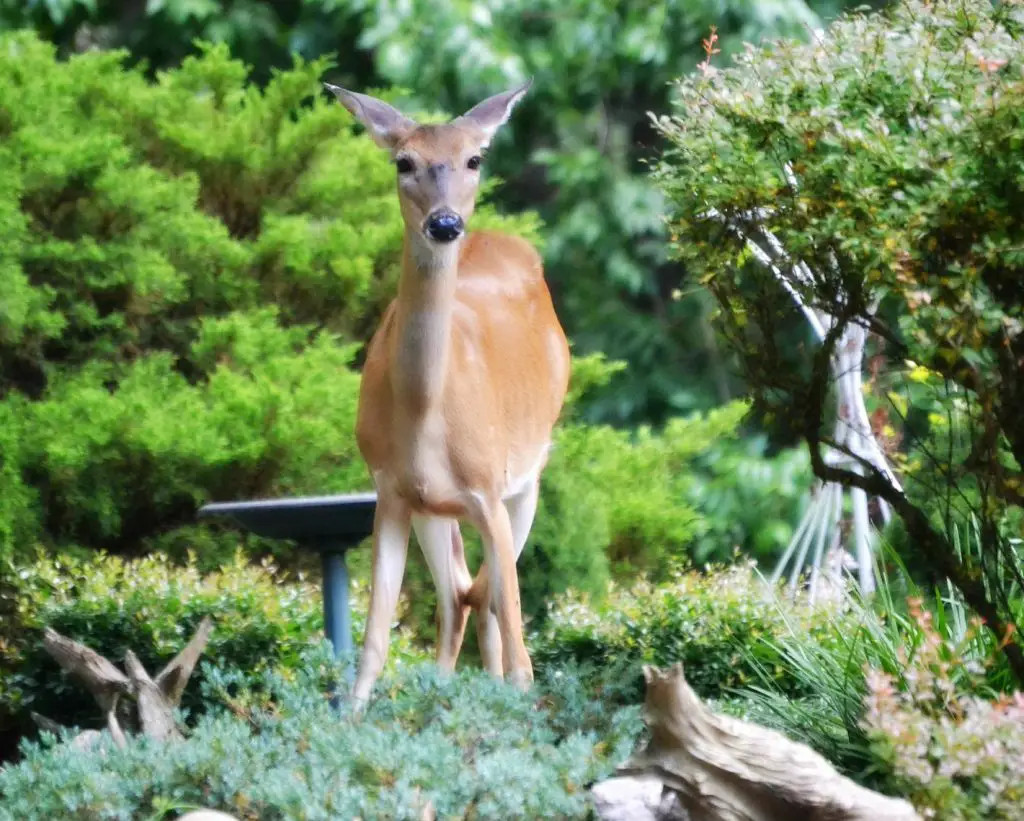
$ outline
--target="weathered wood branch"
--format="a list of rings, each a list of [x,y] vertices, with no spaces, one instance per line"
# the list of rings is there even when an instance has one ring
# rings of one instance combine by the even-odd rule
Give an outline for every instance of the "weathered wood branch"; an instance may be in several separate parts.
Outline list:
[[[115,743],[119,748],[123,748],[127,746],[127,739],[124,732],[121,727],[117,717],[117,699],[111,707],[106,716],[108,729]]]
[[[90,691],[100,707],[102,712],[107,713],[112,709],[119,695],[130,691],[130,680],[108,660],[84,645],[67,638],[47,626],[43,634],[44,648],[64,670],[80,679]]]
[[[148,673],[132,650],[126,653],[124,664],[127,675],[95,651],[48,628],[44,630],[44,647],[63,669],[81,679],[93,695],[105,717],[107,729],[117,746],[125,747],[129,740],[121,724],[158,740],[176,740],[182,737],[174,719],[174,711],[212,632],[212,620],[205,618],[188,644],[161,672],[155,681]],[[70,742],[79,747],[89,747],[103,736],[98,730],[86,730]],[[32,719],[42,730],[58,733],[64,728],[51,720],[34,713]]]
[[[209,617],[205,617],[200,624],[195,634],[186,647],[170,662],[164,667],[156,677],[155,682],[171,705],[177,707],[190,677],[198,660],[204,651],[213,628],[213,622]]]
[[[644,667],[646,684],[645,719],[651,732],[650,744],[619,769],[620,776],[656,777],[665,790],[676,794],[682,809],[692,821],[914,821],[922,821],[909,802],[887,797],[862,787],[837,772],[822,756],[770,729],[713,713],[688,686],[679,663],[666,671]],[[649,817],[656,820],[668,817],[655,811]]]
[[[40,730],[58,735],[64,729],[64,726],[33,711],[29,714],[33,721]]]
[[[181,737],[175,724],[172,706],[162,691],[149,675],[135,654],[130,649],[125,655],[125,667],[131,680],[141,728],[144,735],[160,740],[177,739]]]

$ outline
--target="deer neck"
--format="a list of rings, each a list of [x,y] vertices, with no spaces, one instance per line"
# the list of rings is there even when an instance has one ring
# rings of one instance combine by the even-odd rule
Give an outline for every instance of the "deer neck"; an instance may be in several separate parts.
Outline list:
[[[438,407],[442,398],[450,361],[452,317],[454,312],[459,248],[462,241],[440,246],[430,244],[417,232],[406,230],[396,309],[396,323],[391,378],[397,408],[414,416],[425,416]]]

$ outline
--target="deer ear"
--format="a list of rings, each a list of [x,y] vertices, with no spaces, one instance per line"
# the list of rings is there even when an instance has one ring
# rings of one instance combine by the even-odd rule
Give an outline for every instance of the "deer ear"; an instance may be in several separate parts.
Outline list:
[[[514,107],[518,103],[531,87],[534,80],[530,79],[523,85],[517,88],[491,96],[478,104],[459,118],[454,122],[464,125],[471,125],[483,133],[485,147],[490,143],[498,129],[508,120]]]
[[[325,88],[336,96],[343,106],[362,123],[375,143],[381,147],[390,150],[413,130],[417,127],[416,123],[393,107],[373,97],[350,91],[340,87],[324,83]]]

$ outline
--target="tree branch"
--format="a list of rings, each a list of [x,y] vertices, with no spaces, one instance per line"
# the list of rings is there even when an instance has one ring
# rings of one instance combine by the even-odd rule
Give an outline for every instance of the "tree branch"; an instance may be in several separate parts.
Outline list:
[[[645,721],[650,731],[651,741],[618,770],[619,775],[653,776],[679,795],[680,802],[691,818],[712,821],[788,821],[795,818],[841,821],[919,821],[920,817],[909,802],[873,792],[842,776],[821,755],[773,730],[712,712],[696,695],[683,676],[682,667],[678,663],[666,671],[645,666],[643,670],[646,684]]]
[[[63,636],[47,626],[43,632],[43,644],[45,649],[64,670],[82,680],[94,697],[104,713],[110,712],[119,694],[130,692],[130,680],[110,662],[88,647]]]
[[[161,690],[148,674],[135,654],[130,649],[125,656],[125,667],[131,680],[137,705],[140,725],[144,734],[159,740],[182,738],[174,722],[173,710]]]
[[[202,621],[195,634],[186,647],[170,662],[163,668],[154,681],[166,698],[168,703],[173,707],[177,707],[190,677],[199,658],[204,651],[213,627],[213,621],[207,616]]]

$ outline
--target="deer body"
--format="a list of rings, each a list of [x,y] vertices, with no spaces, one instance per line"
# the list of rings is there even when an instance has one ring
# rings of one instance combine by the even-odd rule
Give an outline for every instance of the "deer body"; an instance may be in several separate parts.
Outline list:
[[[470,607],[478,609],[478,635],[486,668],[525,687],[533,677],[523,638],[516,565],[533,521],[541,472],[567,389],[570,361],[567,341],[555,313],[537,252],[524,240],[495,232],[463,233],[475,203],[480,154],[526,88],[490,98],[450,125],[419,126],[379,100],[329,87],[397,162],[399,198],[406,227],[399,289],[369,345],[362,380],[356,430],[359,447],[378,490],[370,607],[359,672],[352,696],[358,707],[364,704],[387,657],[388,638],[404,570],[410,529],[414,529],[435,583],[438,601],[438,663],[445,671],[455,668]],[[468,520],[481,534],[485,555],[480,575],[473,583],[464,556],[458,520]]]
[[[375,478],[420,514],[466,517],[475,503],[473,494],[514,495],[539,473],[563,399],[568,376],[568,349],[543,278],[540,261],[534,249],[518,238],[483,231],[468,236],[450,270],[425,273],[407,253],[398,299],[392,302],[370,344],[364,369],[357,425],[358,445]]]

